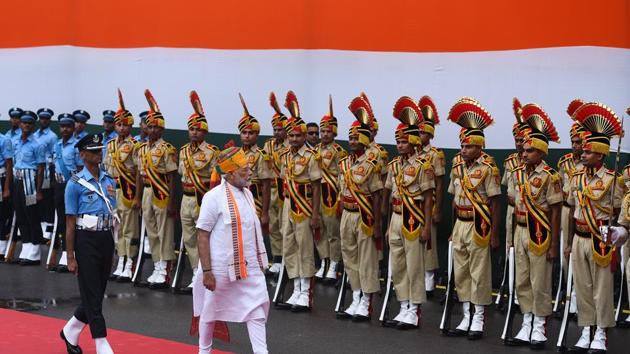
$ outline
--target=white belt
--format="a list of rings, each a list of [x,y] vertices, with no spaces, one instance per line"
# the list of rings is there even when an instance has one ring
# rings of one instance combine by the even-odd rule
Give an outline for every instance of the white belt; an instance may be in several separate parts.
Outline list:
[[[94,215],[84,214],[77,218],[77,229],[81,230],[98,231],[110,231],[113,227],[113,220],[111,215]]]

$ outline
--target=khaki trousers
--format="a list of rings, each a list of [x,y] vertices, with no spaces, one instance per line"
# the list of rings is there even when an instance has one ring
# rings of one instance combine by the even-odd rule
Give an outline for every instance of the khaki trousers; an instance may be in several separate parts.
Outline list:
[[[283,253],[283,235],[282,231],[283,223],[283,208],[280,204],[281,202],[278,197],[278,192],[277,188],[271,188],[270,204],[269,209],[269,234],[271,249],[271,253],[273,257],[281,257]]]
[[[289,279],[300,278],[311,278],[315,273],[314,247],[312,231],[310,224],[310,218],[306,218],[297,224],[289,215],[290,207],[288,199],[283,207],[283,223],[282,227],[283,243],[283,251],[282,255],[284,260]]]
[[[372,236],[365,235],[360,226],[361,220],[359,212],[351,212],[344,209],[340,223],[341,249],[345,271],[348,277],[351,287],[353,291],[361,290],[367,294],[378,292],[380,289],[378,274],[378,254],[375,241]]]
[[[134,240],[139,239],[139,225],[138,210],[126,207],[123,203],[122,191],[118,188],[116,191],[117,207],[117,213],[120,219],[120,227],[118,235],[117,250],[119,258],[125,256],[130,258],[137,256],[138,249],[137,245],[134,245]]]
[[[530,238],[528,228],[517,224],[514,237],[515,246],[515,265],[516,281],[515,285],[520,307],[522,313],[532,313],[536,316],[546,317],[552,314],[552,264],[546,258],[546,254],[539,256],[530,253],[528,248]]]
[[[153,261],[169,261],[175,259],[174,250],[174,220],[167,215],[167,208],[161,209],[154,205],[153,200],[153,192],[151,187],[145,187],[143,192],[142,205],[142,215],[150,245],[151,250],[151,254]]]
[[[591,238],[586,238],[575,235],[573,239],[572,250],[572,261],[576,294],[577,298],[578,318],[578,325],[582,327],[595,325],[602,328],[615,327],[614,314],[613,283],[613,274],[609,267],[601,267],[596,264],[592,257],[592,243]]]
[[[425,244],[421,243],[419,238],[413,241],[408,240],[401,234],[402,226],[402,218],[401,214],[393,213],[391,218],[389,230],[389,241],[392,272],[392,277],[397,298],[399,302],[407,300],[414,304],[421,304],[426,301],[425,280]]]
[[[425,271],[431,271],[439,269],[439,265],[437,249],[437,225],[432,223],[431,228],[431,249],[427,249],[426,244],[424,247],[424,267]]]
[[[341,261],[341,247],[339,235],[340,229],[340,222],[335,215],[330,216],[322,214],[321,221],[322,219],[322,227],[320,239],[315,241],[318,254],[321,259],[328,258],[332,261],[337,262]]]
[[[458,297],[461,302],[471,302],[477,305],[489,305],[492,301],[491,274],[491,266],[490,251],[489,247],[480,247],[473,241],[474,225],[473,221],[467,221],[457,220],[454,226],[452,236],[454,256],[454,263],[455,281]]]
[[[180,212],[181,225],[182,227],[182,236],[184,240],[184,244],[189,261],[192,269],[197,268],[199,259],[198,255],[197,240],[197,232],[196,225],[199,215],[199,209],[197,203],[197,198],[194,196],[183,195]]]
[[[562,244],[565,249],[568,245],[569,225],[570,217],[569,219],[570,213],[570,208],[563,205],[561,213],[561,230]],[[564,257],[564,262],[563,275],[565,280],[567,279],[568,271],[568,258],[564,256],[564,249],[560,249],[560,256]]]

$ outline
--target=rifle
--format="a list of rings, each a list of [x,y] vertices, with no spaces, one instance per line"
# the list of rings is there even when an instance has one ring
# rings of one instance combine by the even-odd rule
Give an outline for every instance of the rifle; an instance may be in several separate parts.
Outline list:
[[[508,284],[509,282],[508,305],[506,318],[501,338],[504,342],[508,339],[512,337],[512,333],[513,321],[516,309],[515,298],[516,293],[515,284],[515,250],[514,246],[510,247],[508,252],[509,256],[509,277]]]
[[[379,322],[380,320],[382,326],[386,327],[389,319],[389,300],[391,291],[393,288],[392,270],[391,255],[391,251],[388,256],[388,269],[386,285],[385,291],[385,295],[383,301],[381,312],[379,318]]]
[[[48,270],[52,270],[57,264],[57,256],[58,250],[56,244],[57,238],[58,216],[55,209],[54,217],[54,221],[52,233],[50,240],[50,244],[47,257],[46,264]]]
[[[447,269],[448,279],[446,291],[445,301],[444,308],[440,324],[440,329],[443,335],[446,335],[450,329],[451,325],[451,318],[452,310],[455,304],[455,289],[454,270],[453,247],[453,241],[449,241],[448,252],[448,265]]]
[[[184,256],[186,252],[184,245],[184,239],[183,234],[180,238],[180,242],[178,254],[177,261],[174,271],[173,279],[171,284],[171,288],[173,292],[181,292],[182,290],[180,286],[182,276],[181,276],[184,271],[185,267],[185,263]]]
[[[288,277],[285,266],[285,262],[284,257],[281,263],[281,268],[278,274],[278,278],[272,302],[273,302],[275,307],[282,307],[282,304],[284,304],[284,294],[286,285],[288,281]]]
[[[8,263],[12,263],[14,257],[17,241],[14,234],[15,234],[16,220],[16,215],[14,211],[10,230],[8,241],[7,239],[7,247],[5,255],[5,262]]]
[[[566,287],[565,304],[564,311],[559,334],[557,344],[558,351],[563,352],[567,351],[566,342],[566,338],[569,316],[569,305],[571,301],[571,295],[573,283],[573,275],[572,258],[572,254],[569,255],[568,270]]]
[[[617,304],[615,311],[615,322],[619,321],[620,314],[623,312],[622,305],[624,294],[624,288],[625,290],[627,280],[626,279],[627,275],[625,272],[625,265],[622,261],[621,268],[620,287]],[[625,248],[621,246],[621,259],[623,260],[625,257]],[[630,262],[630,259],[625,261]]]
[[[140,239],[137,260],[136,258],[136,263],[132,279],[133,286],[137,286],[141,285],[141,278],[142,268],[144,264],[145,256],[145,250],[146,226],[143,219],[141,224]]]
[[[349,282],[346,271],[344,270],[341,280],[339,284],[339,291],[335,308],[334,310],[338,317],[340,314],[342,317],[344,312],[345,306],[345,299]]]
[[[561,300],[564,296],[563,282],[564,278],[564,258],[563,251],[565,246],[564,244],[563,233],[561,230],[560,237],[560,247],[559,264],[559,268],[556,294],[553,308],[552,312],[557,313],[559,309]]]
[[[500,287],[499,287],[497,296],[496,297],[495,303],[497,310],[502,311],[504,310],[504,296],[506,292],[506,288],[508,285],[506,281],[508,277],[509,267],[509,250],[506,250],[504,258],[504,265],[503,274]]]

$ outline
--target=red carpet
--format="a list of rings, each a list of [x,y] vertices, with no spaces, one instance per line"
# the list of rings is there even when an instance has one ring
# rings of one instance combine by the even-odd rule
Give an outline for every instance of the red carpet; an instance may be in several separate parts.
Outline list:
[[[5,309],[0,309],[0,354],[66,354],[65,346],[59,336],[59,332],[66,321],[49,317]],[[169,353],[195,354],[198,350],[196,346],[163,339],[145,336],[123,331],[108,329],[108,340],[116,354],[158,353],[171,354]],[[84,353],[95,353],[94,342],[90,335],[89,328],[85,328],[81,336],[80,343]],[[214,350],[217,353],[227,353]]]

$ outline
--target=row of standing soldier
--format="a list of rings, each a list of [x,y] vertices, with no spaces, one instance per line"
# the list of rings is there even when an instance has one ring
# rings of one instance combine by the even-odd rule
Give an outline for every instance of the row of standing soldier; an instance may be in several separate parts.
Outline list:
[[[309,310],[313,303],[312,283],[315,277],[335,281],[343,263],[340,293],[336,308],[337,317],[365,321],[371,316],[373,294],[379,291],[379,261],[383,259],[383,239],[389,244],[386,295],[394,288],[401,309],[392,320],[381,311],[382,324],[403,329],[418,327],[421,305],[433,290],[437,258],[437,235],[445,170],[444,153],[430,145],[438,119],[437,109],[427,95],[417,103],[403,96],[395,104],[393,116],[401,122],[395,133],[399,156],[388,162],[387,152],[373,140],[379,128],[366,95],[357,96],[348,107],[356,118],[349,131],[350,154],[334,141],[338,127],[330,99],[329,113],[320,120],[322,142],[314,147],[305,143],[307,126],[300,116],[298,100],[291,90],[284,101],[290,117],[284,115],[273,93],[270,98],[274,136],[259,149],[257,142],[260,126],[240,97],[245,112],[238,125],[242,145],[253,172],[251,188],[273,258],[269,272],[279,277],[274,298],[277,307],[300,311]],[[455,221],[449,244],[449,290],[455,288],[464,313],[461,323],[452,330],[443,319],[444,334],[479,339],[483,334],[485,309],[491,302],[490,248],[499,247],[500,183],[508,187],[506,269],[511,268],[514,300],[519,302],[524,322],[515,337],[505,330],[502,337],[508,345],[544,346],[547,339],[545,322],[552,312],[552,263],[560,251],[564,256],[563,277],[571,266],[591,274],[594,290],[583,284],[582,273],[575,277],[575,292],[565,288],[568,303],[577,304],[579,323],[585,329],[573,350],[605,350],[606,328],[615,324],[606,308],[612,303],[612,277],[607,270],[616,247],[603,241],[593,228],[605,222],[613,208],[609,203],[614,172],[602,166],[612,136],[622,134],[616,115],[601,104],[573,101],[567,111],[575,122],[571,129],[572,153],[561,157],[558,173],[544,162],[549,141],[560,141],[552,122],[539,105],[514,103],[516,152],[506,159],[502,181],[494,159],[483,151],[485,140],[483,130],[493,122],[491,117],[475,99],[463,98],[452,107],[447,118],[461,126],[462,151],[454,157],[448,192],[454,195],[453,210]],[[119,91],[119,111],[104,111],[106,149],[103,168],[117,180],[118,214],[121,220],[117,244],[118,263],[112,275],[120,281],[140,281],[143,255],[151,253],[154,270],[146,281],[152,287],[179,286],[178,278],[185,253],[194,271],[198,263],[195,232],[201,197],[218,182],[214,171],[219,148],[204,141],[209,128],[198,95],[191,91],[192,114],[188,120],[189,142],[178,151],[161,137],[166,123],[152,94],[145,92],[150,109],[142,114],[143,135],[130,137],[133,120]],[[1,140],[5,176],[3,182],[3,233],[6,258],[11,259],[15,227],[22,237],[21,264],[37,264],[45,233],[63,243],[64,226],[63,193],[65,183],[82,165],[73,144],[81,138],[89,114],[81,110],[59,116],[60,140],[47,128],[53,111],[41,108],[37,113],[10,109],[12,128]],[[178,172],[181,176],[183,195],[180,211],[182,234],[177,267],[174,253],[175,179]],[[623,183],[616,184],[614,208],[620,207],[625,187]],[[292,295],[284,301],[286,279],[293,279]],[[346,284],[351,288],[352,303],[344,308]],[[568,258],[571,248],[583,247],[581,257]],[[315,266],[315,248],[322,262],[318,270]],[[54,265],[57,259],[51,252],[46,263]],[[38,117],[41,129],[31,134]],[[42,228],[34,227],[36,218],[42,218]],[[56,268],[63,270],[65,253]],[[453,305],[448,293],[446,308]],[[380,236],[385,225],[386,237]]]

